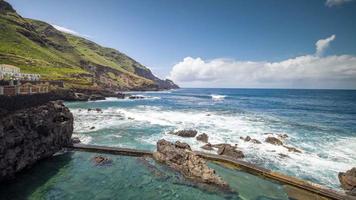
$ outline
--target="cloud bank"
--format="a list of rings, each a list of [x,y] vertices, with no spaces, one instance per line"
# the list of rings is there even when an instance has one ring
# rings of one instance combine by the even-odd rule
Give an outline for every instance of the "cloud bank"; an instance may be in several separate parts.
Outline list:
[[[342,4],[353,1],[354,0],[327,0],[325,3],[326,6],[330,7],[342,5]]]
[[[87,38],[91,38],[89,37],[91,36],[83,34],[79,33],[76,31],[72,30],[68,28],[53,24],[51,24],[54,28],[62,32],[67,33],[78,36]]]
[[[329,45],[335,38],[335,34],[328,38],[320,40],[316,43],[316,53],[311,55],[306,55],[288,59],[278,62],[256,61],[244,61],[228,59],[223,59],[219,58],[211,60],[204,60],[201,58],[186,57],[180,62],[174,65],[168,77],[184,87],[250,87],[273,88],[352,88],[356,89],[356,57],[352,55],[335,55],[323,57],[321,55]]]

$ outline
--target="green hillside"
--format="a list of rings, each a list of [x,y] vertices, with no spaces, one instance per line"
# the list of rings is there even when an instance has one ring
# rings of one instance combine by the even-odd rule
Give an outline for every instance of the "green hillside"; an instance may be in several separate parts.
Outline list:
[[[146,90],[169,89],[178,87],[174,83],[168,80],[161,80],[154,76],[149,69],[122,53],[114,49],[103,47],[93,42],[83,38],[58,31],[48,23],[36,20],[24,18],[17,14],[10,4],[2,0],[0,0],[0,64],[11,64],[20,67],[22,72],[27,73],[36,73],[41,74],[42,78],[46,80],[63,80],[67,88],[92,88],[128,90]]]

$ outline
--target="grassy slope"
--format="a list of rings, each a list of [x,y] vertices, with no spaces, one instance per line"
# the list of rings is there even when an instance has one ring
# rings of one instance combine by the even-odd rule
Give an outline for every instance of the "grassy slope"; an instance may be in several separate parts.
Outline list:
[[[60,32],[48,24],[37,20],[25,19],[18,15],[12,8],[4,9],[4,1],[0,0],[0,32],[0,63],[12,64],[20,67],[23,72],[30,73],[40,73],[44,79],[53,80],[64,80],[68,87],[92,87],[92,74],[95,74],[97,83],[104,88],[106,83],[101,81],[102,79],[111,80],[117,88],[124,89],[128,89],[139,88],[143,86],[154,86],[154,81],[135,74],[136,69],[141,69],[150,73],[148,69],[125,55],[114,49],[102,47],[101,46],[83,38]],[[99,73],[88,70],[88,66],[97,66],[104,70]]]

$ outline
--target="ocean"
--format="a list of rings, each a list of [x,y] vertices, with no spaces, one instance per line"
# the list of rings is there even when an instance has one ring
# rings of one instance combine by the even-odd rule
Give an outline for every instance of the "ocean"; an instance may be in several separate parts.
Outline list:
[[[209,136],[209,142],[213,144],[222,143],[237,144],[238,148],[243,151],[246,157],[242,160],[273,170],[320,184],[335,189],[339,190],[338,172],[345,171],[356,166],[356,91],[348,90],[245,89],[201,89],[195,88],[153,92],[129,92],[133,95],[142,95],[144,99],[126,99],[108,98],[102,101],[82,102],[70,102],[66,103],[74,115],[74,135],[80,138],[83,143],[119,147],[154,150],[156,142],[162,138],[172,141],[179,140],[190,144],[193,150],[205,151],[199,148],[205,144],[193,138],[183,138],[169,134],[170,131],[186,129],[194,129]],[[263,141],[269,136],[276,136],[279,134],[287,134],[288,138],[282,140],[285,145],[294,147],[302,151],[302,153],[289,152],[285,147],[270,144]],[[263,144],[256,144],[239,139],[247,136],[259,140]],[[96,108],[102,111],[89,110]],[[206,151],[210,153],[216,153],[216,151]]]

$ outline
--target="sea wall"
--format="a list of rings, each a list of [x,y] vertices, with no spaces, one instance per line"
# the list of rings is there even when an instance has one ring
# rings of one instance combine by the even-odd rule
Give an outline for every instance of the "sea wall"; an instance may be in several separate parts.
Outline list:
[[[20,171],[32,165],[37,161],[43,159],[52,155],[63,147],[71,144],[71,137],[73,130],[73,116],[67,107],[65,107],[61,101],[50,101],[41,106],[37,106],[16,111],[10,113],[5,116],[0,116],[0,181],[13,177],[15,173]]]

